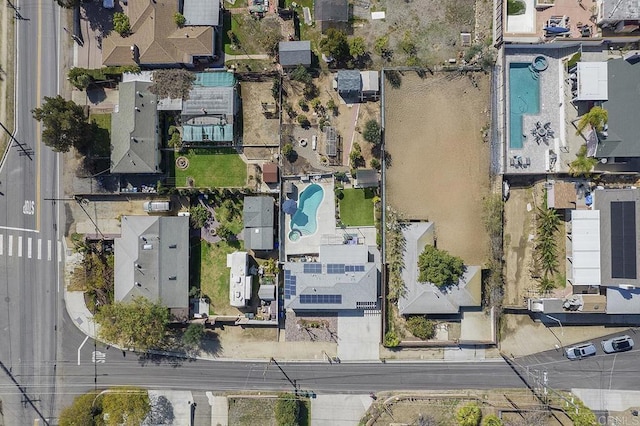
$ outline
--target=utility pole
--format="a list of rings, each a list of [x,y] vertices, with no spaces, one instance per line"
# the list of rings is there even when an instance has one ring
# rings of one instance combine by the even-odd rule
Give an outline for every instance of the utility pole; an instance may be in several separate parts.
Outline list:
[[[100,234],[103,240],[107,239],[106,238],[94,220],[84,207],[83,202],[86,200],[88,205],[88,199],[81,199],[80,197],[75,196],[72,198],[44,198],[45,201],[53,201],[54,203],[57,201],[75,201],[90,220],[94,226],[96,231]]]

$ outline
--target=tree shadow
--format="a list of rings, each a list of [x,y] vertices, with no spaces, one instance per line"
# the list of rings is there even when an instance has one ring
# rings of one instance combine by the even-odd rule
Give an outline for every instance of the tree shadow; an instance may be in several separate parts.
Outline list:
[[[391,87],[395,89],[399,89],[401,87],[402,81],[402,77],[399,71],[393,70],[385,70],[384,73],[385,77],[391,86]]]
[[[174,409],[172,403],[163,395],[154,395],[150,397],[150,411],[143,425],[156,425],[173,424],[175,417]]]

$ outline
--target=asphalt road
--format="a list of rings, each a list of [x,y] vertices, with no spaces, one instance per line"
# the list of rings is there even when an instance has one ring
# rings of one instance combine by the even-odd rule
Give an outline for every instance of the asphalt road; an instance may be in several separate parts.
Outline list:
[[[55,376],[57,357],[57,325],[61,302],[59,264],[58,210],[56,204],[44,198],[58,198],[58,156],[40,142],[41,128],[32,117],[31,110],[39,105],[43,96],[54,96],[58,91],[57,55],[59,26],[59,14],[54,1],[42,0],[26,0],[16,4],[23,19],[16,20],[17,61],[16,80],[16,141],[10,149],[0,171],[0,302],[0,395],[3,402],[5,424],[33,424],[34,420],[54,417],[56,412],[55,394]]]

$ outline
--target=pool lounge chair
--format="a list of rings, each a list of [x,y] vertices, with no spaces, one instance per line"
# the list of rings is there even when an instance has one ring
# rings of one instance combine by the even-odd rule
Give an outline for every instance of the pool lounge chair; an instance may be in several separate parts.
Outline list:
[[[511,167],[515,167],[515,159],[514,157],[510,157],[510,165]]]
[[[526,157],[525,160],[525,164],[528,168],[531,164],[531,162],[530,157]]]

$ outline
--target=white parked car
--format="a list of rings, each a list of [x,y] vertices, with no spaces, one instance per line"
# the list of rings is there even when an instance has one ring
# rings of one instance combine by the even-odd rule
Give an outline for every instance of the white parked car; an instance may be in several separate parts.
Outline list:
[[[627,351],[633,349],[634,343],[631,337],[627,335],[618,336],[601,342],[602,348],[605,353],[611,353],[622,352]]]
[[[590,342],[583,344],[574,346],[566,349],[566,355],[568,359],[573,360],[578,360],[587,357],[595,355],[597,351],[595,345]]]

